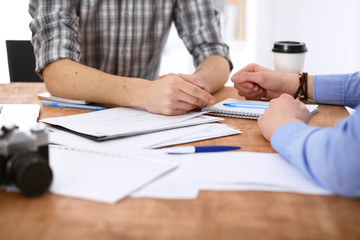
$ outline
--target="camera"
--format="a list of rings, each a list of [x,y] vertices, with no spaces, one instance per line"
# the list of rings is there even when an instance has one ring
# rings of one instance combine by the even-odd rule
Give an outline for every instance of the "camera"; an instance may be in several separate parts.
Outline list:
[[[15,125],[7,126],[2,126],[0,132],[0,185],[7,185],[14,184],[27,196],[38,196],[46,192],[49,188],[51,184],[53,176],[52,171],[49,165],[48,131],[43,124],[36,124],[31,129],[21,130]]]

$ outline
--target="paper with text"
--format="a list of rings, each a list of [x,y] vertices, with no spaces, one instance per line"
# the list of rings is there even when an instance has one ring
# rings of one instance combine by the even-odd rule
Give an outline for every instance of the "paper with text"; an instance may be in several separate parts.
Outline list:
[[[95,137],[101,139],[108,139],[145,133],[169,129],[182,126],[182,122],[186,127],[186,120],[194,118],[203,114],[202,112],[190,112],[184,115],[170,116],[165,116],[163,115],[150,113],[146,111],[132,108],[119,107],[100,111],[96,111],[88,113],[61,117],[43,119],[42,121],[51,125],[60,126],[75,132]]]

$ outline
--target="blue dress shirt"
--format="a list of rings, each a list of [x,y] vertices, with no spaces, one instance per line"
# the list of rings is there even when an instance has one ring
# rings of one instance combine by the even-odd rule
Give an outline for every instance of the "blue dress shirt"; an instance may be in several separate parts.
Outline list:
[[[314,77],[313,92],[315,102],[320,103],[343,105],[355,108],[355,112],[350,116],[330,128],[313,127],[303,123],[296,122],[285,124],[275,131],[271,139],[271,146],[277,151],[286,159],[308,177],[319,185],[340,195],[348,197],[360,197],[360,71],[353,74],[333,75],[319,75]]]

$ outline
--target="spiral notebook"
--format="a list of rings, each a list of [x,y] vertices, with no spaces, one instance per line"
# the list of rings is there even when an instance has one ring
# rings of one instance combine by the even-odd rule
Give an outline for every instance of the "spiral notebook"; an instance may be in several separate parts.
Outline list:
[[[228,98],[228,99],[222,101],[216,104],[206,108],[204,108],[201,110],[207,112],[206,114],[210,115],[230,117],[237,118],[254,119],[258,119],[262,115],[263,115],[265,110],[268,106],[270,102],[260,101],[245,100]],[[306,104],[307,109],[309,110],[311,114],[315,114],[318,110],[318,105],[312,104]]]

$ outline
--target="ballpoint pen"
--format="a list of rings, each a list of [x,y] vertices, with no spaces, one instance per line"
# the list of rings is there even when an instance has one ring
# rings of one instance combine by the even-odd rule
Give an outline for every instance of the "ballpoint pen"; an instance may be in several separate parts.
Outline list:
[[[247,108],[260,109],[264,109],[268,108],[268,105],[254,104],[250,104],[234,103],[225,103],[222,105],[230,107]]]
[[[98,106],[83,105],[79,104],[64,103],[53,101],[44,101],[46,100],[42,101],[42,104],[45,105],[57,107],[61,107],[66,108],[68,107],[73,108],[85,109],[92,110],[105,110],[106,108]]]
[[[173,147],[167,148],[165,149],[166,153],[171,154],[184,154],[193,153],[210,152],[214,152],[225,151],[236,150],[241,149],[241,147],[235,146],[182,146],[180,147]]]

